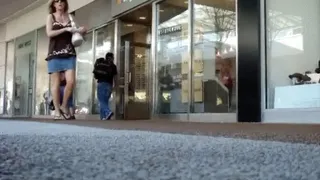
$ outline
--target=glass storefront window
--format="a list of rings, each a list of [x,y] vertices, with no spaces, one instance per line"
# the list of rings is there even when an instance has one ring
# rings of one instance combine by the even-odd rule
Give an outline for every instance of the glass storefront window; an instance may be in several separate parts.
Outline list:
[[[36,75],[36,84],[35,105],[35,110],[34,114],[37,115],[49,115],[50,113],[48,108],[46,102],[45,98],[49,92],[49,75],[47,69],[47,61],[45,61],[46,56],[47,58],[48,49],[49,39],[46,34],[45,28],[39,29],[37,34],[38,38],[37,47],[37,59],[36,64],[37,62]]]
[[[6,48],[6,44],[5,43],[1,43],[0,41],[0,89],[4,88],[5,72],[5,61],[6,51],[5,53]]]
[[[114,31],[115,27],[114,23],[113,23],[104,27],[97,30],[96,29],[95,36],[95,58],[97,59],[102,57],[103,59],[108,51],[114,53]],[[93,88],[94,98],[92,110],[92,113],[95,114],[99,114],[99,104],[96,91],[97,84],[95,80],[94,83]],[[113,94],[110,99],[111,101],[113,98]]]
[[[12,113],[12,108],[13,102],[12,104],[13,90],[13,86],[14,60],[14,41],[11,41],[7,43],[7,53],[6,51],[7,56],[6,71],[7,69],[6,78],[6,91],[4,94],[5,98],[5,102],[4,107],[5,107],[4,112],[4,114],[8,114],[11,115]]]
[[[33,32],[16,39],[15,44],[15,76],[13,82],[14,87],[13,110],[13,115],[24,116],[31,116],[32,114],[33,93],[32,95],[34,82],[33,81],[34,74],[35,52],[35,37],[37,33]]]
[[[6,43],[2,42],[1,44],[0,42],[0,114],[3,114],[4,112],[4,93],[5,95],[4,91],[5,79],[5,61],[6,51],[5,53],[6,47]]]
[[[5,50],[6,52],[6,43],[4,42],[0,42],[0,66],[5,65],[5,60],[6,54]]]
[[[5,62],[2,60],[0,60],[0,114],[3,114],[4,112],[4,85],[5,81],[4,83],[5,79],[5,64],[1,64]]]
[[[0,42],[0,114],[3,114],[4,112],[4,92],[5,76],[5,61],[6,51],[5,53],[6,47],[6,43],[2,42],[1,44]]]
[[[266,0],[266,31],[267,35],[266,44],[267,58],[266,67],[267,87],[266,91],[267,109],[274,109],[299,108],[320,108],[320,53],[319,49],[320,45],[320,15],[320,1],[316,0],[302,1],[303,0],[293,1],[285,0],[281,1],[273,0]]]
[[[190,112],[201,113],[223,113],[234,112],[236,109],[236,57],[237,39],[236,30],[236,15],[235,11],[236,7],[236,0],[224,0],[217,2],[210,0],[195,0],[193,12],[194,10],[193,57],[193,78],[192,82],[193,88],[193,110]]]
[[[188,91],[189,87],[188,82],[188,64],[189,60],[188,45],[188,5],[181,0],[168,0],[158,4],[157,10],[158,15],[157,30],[158,28],[157,41],[156,68],[157,72],[156,84],[156,92],[155,96],[157,97],[156,108],[156,112],[161,114],[184,113],[188,113]]]
[[[3,87],[1,90],[0,88],[0,115],[3,114],[4,114],[4,97],[5,95]]]
[[[93,67],[93,50],[92,46],[93,40],[93,34],[92,32],[87,34],[83,37],[87,40],[77,49],[77,63],[76,78],[75,103],[76,108],[75,110],[77,114],[88,114],[92,113],[90,111],[92,103],[92,85],[93,77],[92,73]]]
[[[4,83],[5,77],[5,65],[3,64],[4,65],[0,65],[0,89],[3,89],[4,87],[4,85],[5,81]]]

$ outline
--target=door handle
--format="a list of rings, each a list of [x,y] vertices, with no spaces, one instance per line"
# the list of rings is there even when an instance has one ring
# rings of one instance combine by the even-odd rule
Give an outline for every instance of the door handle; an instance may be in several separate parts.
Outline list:
[[[125,81],[126,85],[127,84],[131,83],[131,79],[130,64],[129,66],[130,60],[130,43],[129,41],[125,41],[125,71],[126,73],[125,78],[126,76]]]
[[[28,92],[31,96],[33,93],[33,89],[32,88],[28,88]]]
[[[132,79],[131,78],[131,72],[128,72],[128,84],[131,83]]]

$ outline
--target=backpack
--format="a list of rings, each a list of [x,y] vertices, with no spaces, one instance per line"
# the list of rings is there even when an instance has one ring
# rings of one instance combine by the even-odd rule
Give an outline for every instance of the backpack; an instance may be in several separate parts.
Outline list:
[[[95,63],[93,72],[95,80],[96,79],[100,79],[113,78],[113,62],[108,60],[106,60],[103,58],[98,58]]]

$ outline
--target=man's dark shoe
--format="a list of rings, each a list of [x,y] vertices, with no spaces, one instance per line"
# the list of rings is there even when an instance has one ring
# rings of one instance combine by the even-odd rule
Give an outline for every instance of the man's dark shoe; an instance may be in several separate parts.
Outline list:
[[[107,120],[109,120],[113,117],[114,113],[112,112],[111,111],[107,117]]]

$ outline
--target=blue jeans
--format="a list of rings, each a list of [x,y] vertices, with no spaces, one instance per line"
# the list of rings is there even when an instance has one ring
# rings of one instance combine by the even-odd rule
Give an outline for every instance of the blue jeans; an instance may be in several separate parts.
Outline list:
[[[112,85],[110,83],[104,82],[99,82],[97,88],[97,94],[100,105],[100,118],[103,119],[108,117],[112,112],[109,107],[109,101],[112,91]]]

